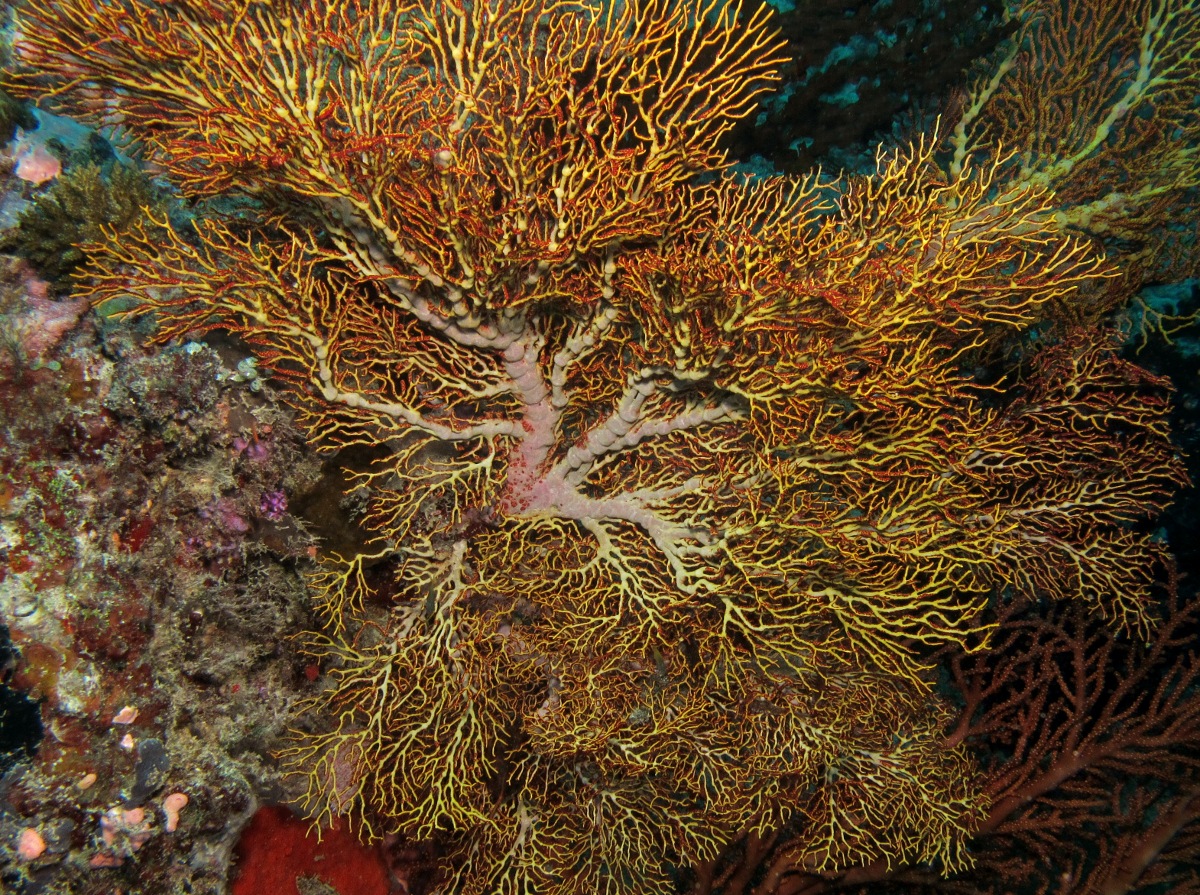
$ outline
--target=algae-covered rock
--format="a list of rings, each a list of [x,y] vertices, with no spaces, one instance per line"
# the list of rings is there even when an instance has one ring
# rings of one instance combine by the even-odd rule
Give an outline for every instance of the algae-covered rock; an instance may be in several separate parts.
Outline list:
[[[0,146],[8,144],[13,138],[18,127],[27,130],[37,127],[37,121],[29,105],[13,98],[0,89]]]

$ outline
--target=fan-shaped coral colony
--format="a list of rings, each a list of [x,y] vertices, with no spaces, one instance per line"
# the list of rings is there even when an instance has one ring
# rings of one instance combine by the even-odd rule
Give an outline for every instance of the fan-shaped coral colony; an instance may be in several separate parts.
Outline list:
[[[1033,0],[1017,8],[1004,52],[924,135],[881,152],[865,176],[745,177],[730,169],[719,140],[770,88],[784,51],[767,15],[718,0],[416,0],[178,0],[57,0],[21,14],[19,90],[129,135],[185,196],[212,210],[183,227],[159,219],[98,249],[85,286],[97,303],[136,300],[130,313],[155,315],[160,341],[221,328],[247,341],[319,448],[371,447],[375,459],[356,482],[370,494],[365,552],[323,556],[309,583],[323,627],[309,638],[328,680],[283,759],[308,782],[302,808],[320,821],[347,814],[365,835],[437,840],[444,862],[440,885],[449,892],[671,892],[678,867],[709,865],[730,841],[791,825],[795,865],[822,872],[878,861],[960,867],[986,802],[967,747],[948,743],[931,654],[939,648],[985,648],[996,604],[1025,600],[1082,600],[1114,627],[1143,638],[1154,622],[1153,589],[1166,549],[1137,524],[1156,515],[1184,478],[1167,430],[1163,384],[1121,358],[1107,319],[1145,282],[1181,268],[1185,254],[1169,236],[1195,184],[1200,10],[1192,0]]]

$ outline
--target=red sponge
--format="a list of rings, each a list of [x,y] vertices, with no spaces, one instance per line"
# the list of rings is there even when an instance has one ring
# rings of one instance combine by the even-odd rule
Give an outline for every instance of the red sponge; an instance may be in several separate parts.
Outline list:
[[[363,844],[343,826],[322,830],[320,843],[307,821],[297,817],[284,807],[270,806],[259,810],[243,832],[237,851],[238,859],[230,895],[299,895],[296,879],[303,876],[314,876],[329,884],[341,895],[389,895],[387,872],[378,849]]]

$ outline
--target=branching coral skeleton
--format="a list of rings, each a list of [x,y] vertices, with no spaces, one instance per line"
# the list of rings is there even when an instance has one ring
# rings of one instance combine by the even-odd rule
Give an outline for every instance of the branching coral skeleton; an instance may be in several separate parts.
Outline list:
[[[165,221],[106,246],[87,283],[96,301],[139,299],[133,313],[155,313],[161,340],[221,327],[247,340],[321,448],[371,447],[380,458],[361,476],[374,540],[364,556],[328,556],[310,581],[325,628],[311,640],[329,679],[286,758],[309,783],[304,805],[317,819],[347,813],[365,833],[440,839],[447,855],[443,886],[451,892],[674,892],[679,866],[710,863],[728,842],[804,818],[794,860],[821,872],[878,860],[965,865],[964,841],[985,808],[968,754],[940,738],[948,716],[931,692],[924,656],[931,647],[979,645],[989,598],[1084,598],[1129,630],[1142,630],[1161,546],[1133,524],[1156,513],[1183,478],[1166,430],[1164,384],[1120,361],[1096,326],[1063,327],[1010,376],[1010,392],[978,384],[972,370],[1033,324],[1096,319],[1137,279],[1101,251],[1097,231],[1148,236],[1135,207],[1185,183],[1171,143],[1084,139],[1065,166],[1039,154],[1024,79],[1047,21],[1031,3],[1011,56],[967,98],[959,123],[880,156],[872,177],[747,180],[729,171],[718,140],[769,89],[783,55],[765,17],[716,0],[470,0],[179,0],[65,0],[23,14],[18,51],[31,68],[13,89],[50,94],[100,124],[123,126],[192,199],[239,196],[239,212],[174,228]],[[1092,109],[1093,135],[1112,135],[1139,113],[1196,137],[1180,85],[1197,40],[1194,2],[1171,0],[1128,10],[1139,74]],[[1142,152],[1128,204],[1103,201],[1115,174],[1090,194],[1079,179],[1111,149]]]

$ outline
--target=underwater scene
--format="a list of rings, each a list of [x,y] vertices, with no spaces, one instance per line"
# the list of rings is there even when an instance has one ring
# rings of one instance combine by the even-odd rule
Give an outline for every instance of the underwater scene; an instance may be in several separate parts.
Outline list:
[[[1200,895],[1200,232],[1200,0],[0,0],[0,894],[45,895]]]

